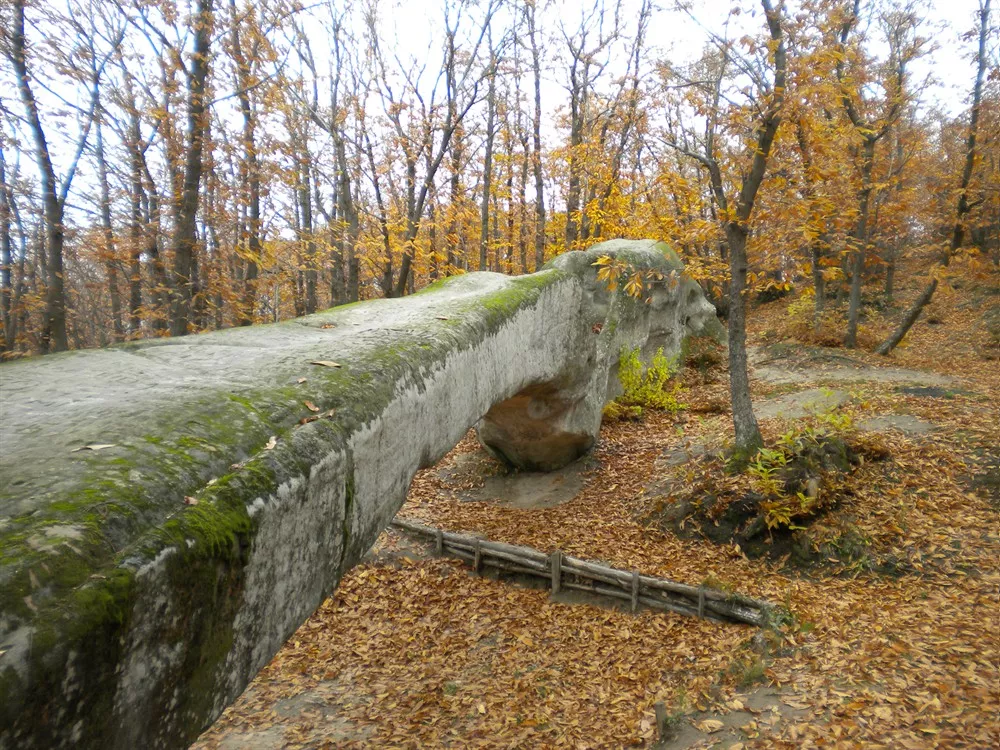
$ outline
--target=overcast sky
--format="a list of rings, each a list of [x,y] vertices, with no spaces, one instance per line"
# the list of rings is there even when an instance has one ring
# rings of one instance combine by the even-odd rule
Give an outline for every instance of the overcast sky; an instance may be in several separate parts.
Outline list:
[[[974,67],[970,55],[973,43],[959,39],[962,34],[974,28],[977,22],[978,0],[914,0],[924,15],[923,35],[929,38],[938,49],[913,64],[913,81],[922,81],[930,77],[936,82],[925,92],[921,103],[923,108],[937,107],[955,116],[964,108],[970,93]],[[724,0],[687,0],[691,14],[676,10],[676,0],[659,0],[651,22],[647,43],[647,59],[652,60],[666,56],[676,65],[697,58],[707,42],[709,31],[722,36],[728,19],[730,39],[747,33],[758,34],[763,30],[763,18],[759,3]],[[395,37],[398,49],[415,56],[431,54],[431,69],[440,55],[440,44],[434,43],[444,35],[440,13],[429,10],[435,5],[425,0],[387,0],[383,19],[389,38]],[[593,0],[538,0],[540,10],[540,27],[550,34],[557,32],[559,19],[563,19],[568,29],[573,29],[583,5],[590,6]],[[566,73],[561,68],[551,69],[553,60],[549,54],[549,96],[543,96],[543,107],[558,107],[566,97],[555,88],[562,85]],[[623,0],[624,8],[623,19],[630,34],[638,14],[639,0]],[[730,10],[735,4],[750,11],[730,19]],[[789,0],[788,5],[793,13],[799,2]],[[562,40],[550,39],[549,51]]]
[[[936,49],[912,65],[913,80],[918,82],[930,78],[934,81],[922,95],[921,109],[937,108],[955,116],[968,106],[973,72],[973,42],[959,37],[975,27],[978,0],[913,0],[926,13],[922,33],[932,40]],[[729,18],[728,38],[760,34],[764,25],[759,2],[747,0],[738,4],[748,11],[730,19],[730,0],[690,0],[690,14],[676,10],[675,0],[658,0],[647,37],[646,63],[667,57],[676,66],[699,57],[711,31],[722,36]],[[440,68],[444,30],[441,1],[435,0],[381,0],[381,34],[387,47],[403,58],[416,58],[426,65],[425,84],[428,91]],[[555,147],[566,134],[558,129],[557,112],[567,106],[564,42],[559,33],[560,20],[570,33],[578,26],[582,4],[579,0],[538,0],[540,9],[538,23],[542,36],[546,67],[542,100],[545,147]],[[329,48],[324,36],[324,24],[307,24],[322,74]],[[623,22],[627,36],[634,33],[640,0],[623,0]],[[57,162],[66,162],[70,147],[53,129],[51,146]],[[624,71],[627,55],[626,43],[620,44],[607,77]],[[73,192],[90,191],[87,175],[81,173]],[[530,78],[520,83],[523,92],[529,95],[532,85]],[[2,96],[15,107],[13,86]],[[497,18],[497,33],[508,24],[509,19]],[[68,96],[86,99],[86,92],[81,88]],[[220,102],[223,109],[233,109],[235,101]],[[787,0],[793,14],[799,0]],[[39,87],[39,94],[45,104],[46,93]],[[235,110],[222,115],[235,118]],[[994,24],[1000,8],[994,10]],[[360,41],[365,37],[356,29]],[[334,0],[338,6],[345,0]],[[593,0],[585,0],[588,8]]]

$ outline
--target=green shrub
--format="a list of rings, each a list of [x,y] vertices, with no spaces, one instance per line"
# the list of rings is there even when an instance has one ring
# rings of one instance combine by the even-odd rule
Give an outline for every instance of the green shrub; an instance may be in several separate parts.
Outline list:
[[[685,406],[678,400],[681,389],[679,381],[670,382],[678,369],[678,358],[666,358],[661,347],[656,353],[648,367],[644,366],[639,355],[639,349],[622,351],[619,366],[619,376],[624,392],[616,401],[619,406],[658,409],[675,413]]]
[[[800,423],[779,437],[775,448],[761,448],[745,468],[751,479],[753,489],[764,497],[760,505],[767,528],[779,528],[798,529],[793,520],[813,514],[822,504],[820,477],[832,470],[849,471],[853,453],[847,442],[854,429],[853,421],[849,416],[829,410],[814,417],[811,423]]]

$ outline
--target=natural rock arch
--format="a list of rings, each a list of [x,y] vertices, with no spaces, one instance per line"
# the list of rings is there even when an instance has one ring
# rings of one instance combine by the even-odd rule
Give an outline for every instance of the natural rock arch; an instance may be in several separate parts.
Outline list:
[[[713,309],[667,246],[649,241],[614,241],[559,257],[538,273],[517,278],[482,272],[455,277],[411,297],[354,304],[290,322],[6,363],[0,369],[0,746],[133,748],[183,746],[220,713],[364,554],[399,508],[415,471],[441,458],[475,423],[489,448],[518,466],[553,469],[588,451],[597,437],[602,406],[617,387],[617,360],[623,347],[678,353],[687,335],[721,335]],[[645,301],[607,290],[592,264],[603,253],[660,271],[664,278]]]

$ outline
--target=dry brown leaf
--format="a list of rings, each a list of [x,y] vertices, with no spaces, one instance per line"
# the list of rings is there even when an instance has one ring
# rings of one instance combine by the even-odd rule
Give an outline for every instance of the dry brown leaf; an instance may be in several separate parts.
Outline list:
[[[724,728],[725,724],[721,721],[716,719],[706,719],[695,723],[696,728],[703,732],[711,734],[719,731]]]
[[[308,409],[313,412],[319,412],[320,408],[310,401],[306,400],[302,402],[306,407]]]
[[[70,452],[78,452],[86,450],[94,451],[98,451],[110,448],[116,447],[116,444],[90,444],[74,449]]]
[[[341,364],[333,361],[321,360],[311,361],[310,364],[334,368],[340,368]]]

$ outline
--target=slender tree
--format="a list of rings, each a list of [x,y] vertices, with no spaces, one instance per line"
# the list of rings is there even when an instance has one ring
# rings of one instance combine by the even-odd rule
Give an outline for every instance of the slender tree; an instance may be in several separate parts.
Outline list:
[[[750,220],[766,170],[772,146],[779,127],[786,86],[787,63],[781,3],[775,9],[770,0],[762,0],[773,57],[773,82],[768,84],[764,78],[759,79],[762,100],[754,126],[754,137],[749,150],[744,156],[745,169],[739,177],[739,188],[734,201],[730,201],[719,162],[711,148],[703,152],[693,151],[677,143],[669,144],[676,150],[696,160],[709,175],[711,190],[725,236],[730,274],[728,305],[730,390],[735,434],[735,451],[738,456],[748,458],[764,444],[753,410],[750,394],[746,341],[747,241],[750,235]]]
[[[35,159],[40,173],[46,236],[46,271],[45,328],[42,335],[43,350],[55,352],[64,351],[70,348],[67,333],[67,306],[63,251],[65,235],[64,217],[67,198],[90,132],[94,117],[96,103],[92,98],[88,111],[83,114],[83,121],[73,157],[60,185],[55,173],[46,132],[32,85],[25,34],[25,0],[14,0],[12,25],[4,41],[4,52],[15,73],[19,95],[25,111],[25,118],[34,142]]]
[[[955,219],[951,229],[949,244],[940,261],[941,268],[947,268],[953,255],[962,246],[966,236],[968,215],[979,201],[970,201],[969,195],[971,182],[977,156],[977,142],[982,103],[983,86],[987,64],[987,40],[989,33],[990,0],[981,0],[979,9],[978,46],[976,57],[976,74],[973,87],[972,102],[965,144],[965,156],[959,182]],[[939,283],[939,276],[932,271],[932,277],[893,332],[876,350],[878,354],[887,355],[900,343],[926,306],[931,301]]]
[[[906,67],[914,51],[904,52],[898,49],[886,82],[885,110],[879,118],[867,118],[863,111],[865,100],[860,90],[855,90],[853,80],[847,73],[847,46],[851,30],[859,23],[861,0],[853,0],[853,6],[840,28],[836,74],[840,87],[840,99],[843,109],[861,140],[859,172],[860,176],[857,219],[851,238],[852,247],[848,262],[850,281],[850,292],[847,327],[844,342],[847,348],[857,347],[857,333],[860,314],[862,284],[871,229],[870,224],[872,200],[876,187],[873,179],[876,146],[886,135],[897,121],[903,107]]]
[[[171,302],[170,331],[173,336],[182,336],[189,333],[193,292],[193,273],[196,267],[198,239],[196,222],[199,206],[199,190],[204,164],[204,151],[209,129],[208,83],[214,14],[212,0],[196,0],[195,9],[190,21],[194,38],[190,67],[185,66],[187,81],[187,128],[180,198],[176,208],[175,225],[172,239],[173,259],[173,285]]]

